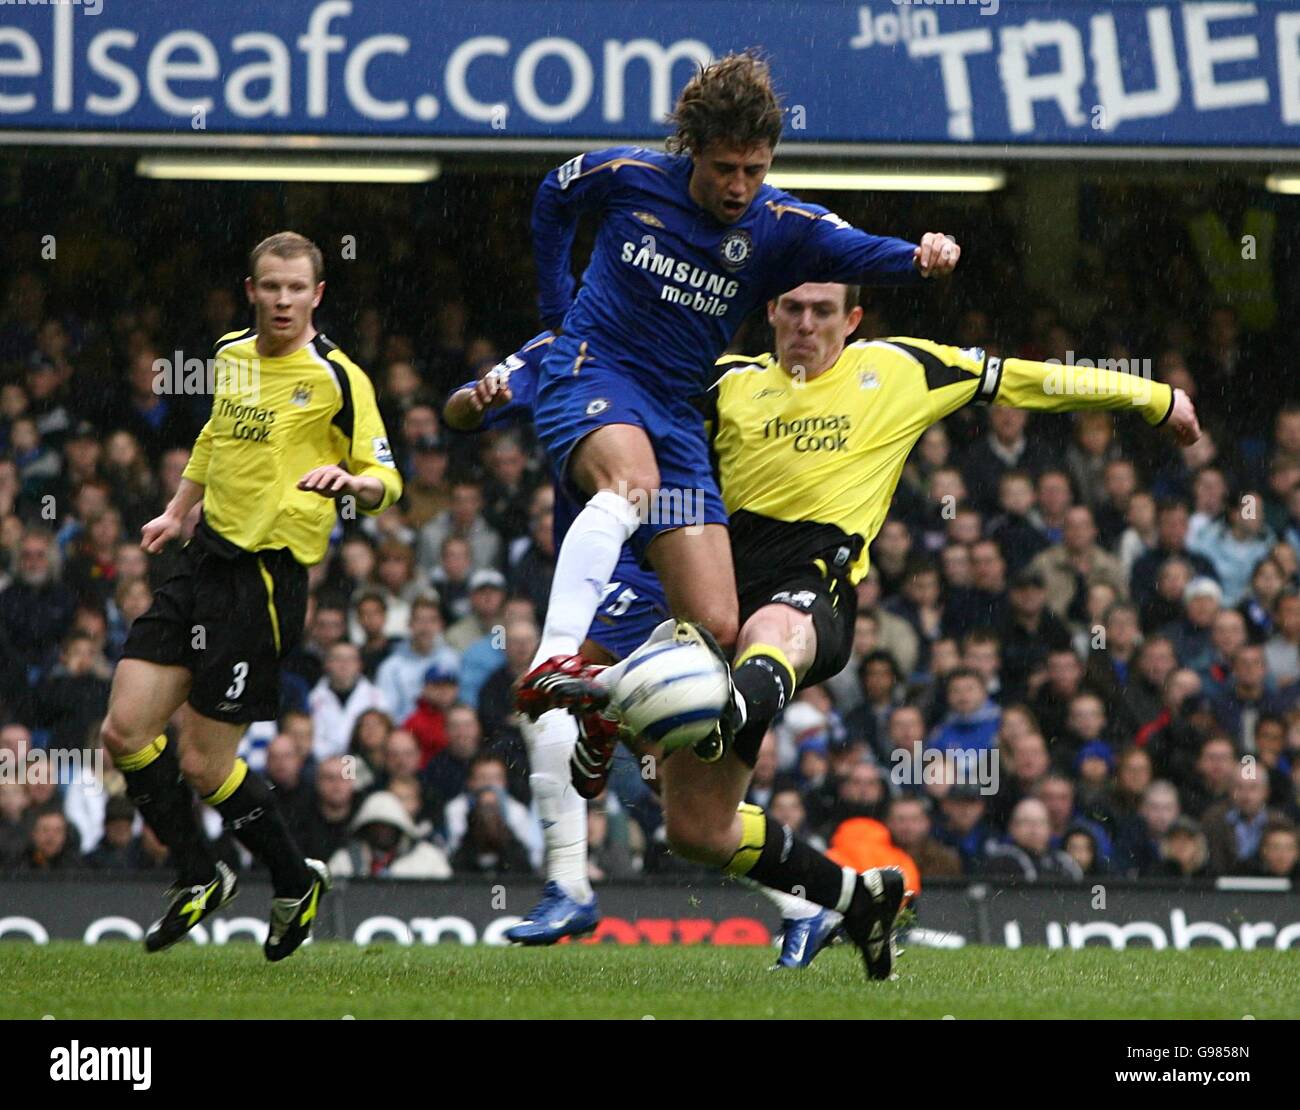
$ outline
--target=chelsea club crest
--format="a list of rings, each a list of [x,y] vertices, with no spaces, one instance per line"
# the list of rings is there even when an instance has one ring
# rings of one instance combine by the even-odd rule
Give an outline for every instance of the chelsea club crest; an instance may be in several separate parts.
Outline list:
[[[751,256],[753,248],[752,238],[748,232],[739,230],[730,232],[721,242],[719,250],[724,264],[727,268],[734,270],[739,268],[745,264]]]

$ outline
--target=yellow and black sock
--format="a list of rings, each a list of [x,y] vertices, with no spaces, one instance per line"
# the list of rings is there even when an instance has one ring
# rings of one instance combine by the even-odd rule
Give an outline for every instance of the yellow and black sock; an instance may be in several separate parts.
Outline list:
[[[128,755],[114,757],[114,763],[125,779],[128,796],[158,839],[169,849],[181,884],[192,885],[209,882],[216,871],[216,858],[197,817],[193,792],[183,778],[175,748],[163,734],[147,746]]]
[[[223,785],[202,800],[218,810],[226,826],[253,855],[269,869],[275,897],[300,897],[310,889],[314,876],[305,864],[303,853],[296,843],[279,808],[273,791],[259,775],[250,772],[244,760],[236,759],[234,768]]]
[[[733,664],[732,672],[733,682],[745,705],[745,724],[736,731],[733,748],[738,757],[751,768],[755,765],[762,740],[771,722],[792,696],[796,685],[796,674],[788,658],[780,648],[772,645],[756,643],[744,650]]]
[[[743,828],[740,846],[724,868],[730,875],[746,877],[774,889],[790,893],[827,908],[847,912],[860,885],[856,872],[835,863],[805,842],[794,837],[790,830],[767,815],[760,807],[743,803],[739,808]]]

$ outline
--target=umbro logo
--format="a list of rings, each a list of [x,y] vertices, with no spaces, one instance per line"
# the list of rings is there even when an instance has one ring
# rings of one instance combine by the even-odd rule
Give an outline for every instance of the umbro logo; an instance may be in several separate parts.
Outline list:
[[[761,390],[753,395],[753,400],[759,400],[775,396],[784,396],[787,391],[783,388],[768,387]]]
[[[643,223],[649,226],[662,229],[666,226],[658,217],[651,213],[643,211],[634,211],[633,216]]]

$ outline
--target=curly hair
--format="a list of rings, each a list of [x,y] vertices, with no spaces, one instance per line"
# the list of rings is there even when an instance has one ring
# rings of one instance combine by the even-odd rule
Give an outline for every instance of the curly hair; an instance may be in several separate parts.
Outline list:
[[[745,150],[765,142],[774,148],[780,137],[783,124],[780,101],[772,86],[770,69],[767,63],[755,50],[729,55],[699,70],[683,90],[669,119],[677,131],[666,142],[667,150],[676,153],[688,152],[697,154],[718,140]]]

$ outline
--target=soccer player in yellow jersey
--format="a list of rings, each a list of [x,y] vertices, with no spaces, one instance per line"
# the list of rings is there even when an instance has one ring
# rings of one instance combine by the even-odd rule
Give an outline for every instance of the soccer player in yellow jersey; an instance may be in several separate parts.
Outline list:
[[[212,415],[201,431],[177,492],[162,514],[142,527],[142,547],[155,554],[180,535],[188,513],[201,502],[202,514],[173,574],[157,589],[151,608],[133,624],[114,678],[102,738],[146,822],[169,849],[179,872],[166,912],[146,933],[145,947],[156,952],[174,943],[235,895],[236,877],[214,854],[195,816],[192,791],[221,814],[227,828],[270,870],[274,897],[265,954],[273,962],[290,954],[308,937],[330,879],[324,863],[302,858],[266,782],[235,755],[247,724],[279,715],[279,662],[300,640],[307,601],[307,568],[324,558],[340,501],[344,510],[378,513],[398,500],[402,488],[368,376],[314,328],[313,313],[324,293],[322,254],[313,242],[288,231],[264,240],[252,251],[245,287],[257,326],[223,336],[215,348]],[[179,739],[172,744],[163,730],[180,710]]]
[[[800,683],[816,684],[841,670],[851,654],[857,583],[868,571],[868,546],[884,521],[906,459],[925,429],[967,404],[998,404],[1051,412],[1090,408],[1133,409],[1152,426],[1168,425],[1182,444],[1194,443],[1200,433],[1193,405],[1183,391],[1137,376],[1084,367],[1051,365],[908,338],[845,344],[862,319],[855,286],[809,283],[787,292],[767,306],[777,353],[719,359],[722,375],[709,394],[709,418],[731,536],[741,622],[733,666],[736,700],[725,724],[726,741],[708,762],[684,754],[661,762],[660,776],[668,840],[675,853],[802,897],[844,915],[844,928],[862,951],[870,978],[889,978],[893,960],[893,925],[904,895],[901,872],[878,868],[858,876],[800,841],[757,807],[742,804],[764,731]],[[607,689],[618,676],[619,664],[598,676],[597,684]]]

